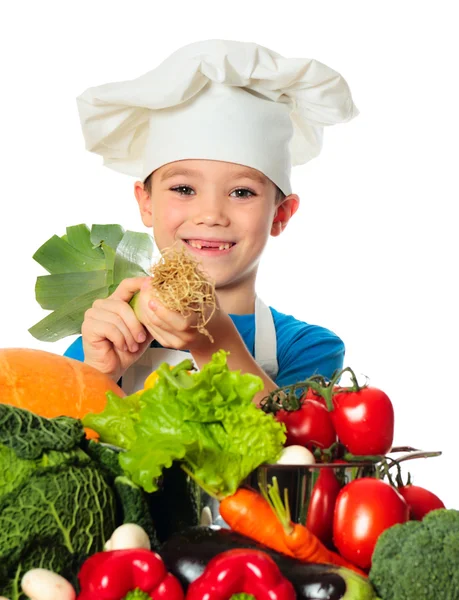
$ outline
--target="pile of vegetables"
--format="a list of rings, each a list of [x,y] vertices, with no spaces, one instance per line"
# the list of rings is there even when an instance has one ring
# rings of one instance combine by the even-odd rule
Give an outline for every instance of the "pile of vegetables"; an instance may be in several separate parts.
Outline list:
[[[413,519],[421,519],[431,510],[445,507],[443,502],[433,493],[409,482],[403,484],[400,463],[408,458],[439,456],[439,452],[412,452],[400,458],[389,456],[399,449],[392,447],[394,430],[394,411],[390,399],[383,391],[365,384],[361,386],[351,368],[345,367],[329,380],[321,376],[314,376],[293,386],[277,389],[262,401],[262,407],[265,412],[274,414],[277,420],[287,426],[286,450],[298,447],[311,451],[309,461],[313,485],[303,518],[308,530],[316,535],[324,545],[333,550],[353,564],[366,571],[371,568],[373,551],[380,535],[389,527]],[[351,382],[349,386],[338,384],[344,376],[350,376]]]
[[[10,600],[23,600],[25,592],[34,600],[54,600],[36,589],[59,584],[71,600],[75,598],[159,598],[161,584],[171,600],[185,598],[205,598],[223,568],[235,569],[229,585],[213,591],[216,599],[252,598],[279,589],[280,598],[344,600],[391,599],[385,587],[394,566],[386,565],[393,549],[379,550],[387,532],[410,525],[412,519],[441,513],[442,502],[427,491],[428,505],[419,506],[418,486],[403,485],[399,463],[380,454],[359,455],[338,425],[340,408],[363,401],[371,388],[350,389],[315,378],[302,383],[307,389],[289,396],[296,409],[268,409],[269,396],[260,411],[251,400],[262,384],[257,376],[228,370],[225,351],[220,351],[197,373],[188,359],[174,367],[164,363],[148,379],[145,390],[125,397],[108,390],[104,410],[88,412],[82,420],[64,416],[46,419],[24,409],[0,404],[0,457],[4,480],[0,488],[0,520],[4,520],[0,542],[0,591]],[[322,407],[331,420],[335,438],[328,447],[315,438],[320,429],[311,419],[312,437],[302,443],[309,464],[299,467],[313,474],[313,490],[303,521],[291,516],[289,499],[279,485],[276,474],[293,467],[285,462],[287,450],[295,447],[284,412],[304,411],[304,402]],[[199,525],[202,506],[201,490],[218,501],[220,513],[230,529]],[[269,567],[270,577],[263,577],[263,586],[244,574],[246,564],[255,564],[261,574]],[[285,402],[292,390],[280,389],[270,398],[277,403]],[[266,479],[258,478],[255,488],[246,487],[256,471],[275,474]],[[112,580],[112,595],[101,596],[97,586]],[[135,564],[143,564],[144,571],[157,574],[142,579],[131,566]],[[313,514],[322,514],[323,531],[314,527]],[[331,398],[336,414],[332,417],[326,403]],[[88,431],[97,432],[99,442],[86,437]],[[367,434],[375,452],[375,439]],[[272,569],[272,559],[280,571]]]
[[[189,359],[174,367],[164,363],[147,379],[144,390],[126,397],[118,386],[86,365],[42,351],[9,348],[0,352],[0,595],[0,600],[148,600],[388,600],[459,599],[459,511],[447,510],[436,494],[403,480],[400,464],[405,458],[435,456],[440,452],[415,452],[393,459],[394,409],[384,391],[359,383],[350,367],[336,373],[329,380],[318,374],[296,385],[277,389],[263,400],[261,410],[253,404],[253,396],[263,388],[260,377],[228,370],[225,351],[221,350],[197,373]],[[79,332],[84,313],[96,298],[108,297],[123,278],[149,274],[154,243],[150,236],[128,232],[116,225],[75,226],[47,241],[33,256],[50,274],[37,279],[36,296],[43,308],[54,311],[29,331],[40,340],[54,340]],[[166,305],[179,312],[198,311],[198,330],[208,336],[205,326],[216,305],[214,288],[191,256],[170,249],[155,266],[154,290]],[[203,524],[203,498],[213,498],[228,529]],[[301,475],[293,485],[284,477],[293,471]],[[341,383],[347,374],[352,378],[349,387]]]
[[[315,534],[302,525],[291,521],[287,502],[284,506],[275,488],[256,491],[241,486],[248,476],[261,464],[275,464],[281,458],[285,443],[285,425],[269,414],[256,408],[252,401],[254,395],[262,384],[258,377],[229,371],[226,362],[226,353],[220,350],[200,372],[193,372],[191,362],[187,360],[172,368],[164,362],[151,379],[153,385],[142,392],[120,399],[109,393],[106,409],[99,414],[88,414],[83,420],[85,425],[98,432],[102,441],[118,446],[124,450],[119,457],[120,464],[133,481],[149,492],[154,492],[162,475],[175,461],[209,495],[219,500],[219,511],[225,522],[245,540],[255,540],[264,548],[269,548],[303,562],[327,563],[342,567],[345,573],[353,571],[358,573],[353,581],[360,581],[366,589],[365,573],[355,565],[324,545]]]
[[[182,470],[171,470],[164,479],[166,484],[153,500],[123,472],[118,461],[118,452],[87,437],[81,420],[65,416],[47,419],[29,411],[5,404],[0,404],[0,593],[10,600],[24,599],[27,590],[36,590],[29,596],[35,600],[41,600],[37,589],[49,587],[49,570],[54,573],[61,585],[63,577],[77,587],[77,573],[87,558],[107,548],[125,547],[128,538],[130,545],[159,549],[160,543],[152,516],[160,509],[168,535],[198,523],[198,508],[195,503],[191,509],[186,497],[181,500],[182,511],[179,520],[171,511],[177,506],[176,491],[185,487],[187,478]],[[26,577],[21,590],[21,581],[31,569],[40,569],[36,577]]]

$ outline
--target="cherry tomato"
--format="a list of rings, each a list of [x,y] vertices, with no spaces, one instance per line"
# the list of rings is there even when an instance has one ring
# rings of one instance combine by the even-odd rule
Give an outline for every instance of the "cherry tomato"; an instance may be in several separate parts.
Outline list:
[[[410,520],[422,520],[425,515],[431,511],[446,507],[440,498],[428,490],[424,488],[410,484],[410,485],[399,487],[398,491],[408,504],[410,511]]]
[[[349,561],[363,569],[370,569],[372,554],[378,538],[383,531],[396,524],[406,522],[409,518],[409,508],[402,496],[389,484],[381,480],[370,478],[359,478],[345,485],[341,490],[336,501],[333,528],[333,541],[340,554]]]
[[[330,548],[333,546],[333,519],[335,507],[335,503],[341,487],[341,485],[336,476],[333,468],[327,467],[321,467],[319,473],[317,480],[313,487],[307,513],[306,526],[323,544]]]
[[[356,391],[342,391],[333,394],[333,401],[334,409],[331,413],[332,421],[339,440],[353,455],[383,455],[389,452],[392,446],[394,431],[394,413],[393,406],[388,396],[382,391],[376,388],[367,387]]]
[[[313,451],[314,447],[324,449],[329,448],[336,440],[336,434],[334,429],[329,411],[321,404],[313,400],[305,399],[298,410],[293,411],[279,410],[276,414],[276,419],[286,425],[287,433],[286,446],[293,445],[302,445]]]

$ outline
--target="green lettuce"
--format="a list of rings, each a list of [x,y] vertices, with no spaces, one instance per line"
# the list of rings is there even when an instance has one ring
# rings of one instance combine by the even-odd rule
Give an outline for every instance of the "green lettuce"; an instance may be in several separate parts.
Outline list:
[[[121,398],[109,390],[106,394],[107,400],[106,409],[100,413],[88,413],[83,420],[85,426],[91,428],[99,433],[101,441],[118,447],[124,449],[129,449],[136,438],[135,425],[139,420],[139,414],[141,406],[140,400],[140,396],[137,394]]]
[[[121,466],[134,482],[148,492],[157,491],[163,470],[171,467],[175,461],[181,461],[183,468],[206,492],[218,498],[234,493],[242,481],[260,464],[277,460],[285,441],[285,426],[253,405],[253,396],[264,387],[262,381],[258,376],[228,370],[227,353],[220,349],[200,372],[190,372],[192,364],[187,359],[172,369],[166,362],[157,369],[158,379],[154,387],[143,392],[120,400],[114,395],[110,395],[103,413],[86,415],[82,423],[98,433],[102,442],[114,444],[125,450],[119,457]],[[125,431],[134,431],[134,436],[126,436]]]

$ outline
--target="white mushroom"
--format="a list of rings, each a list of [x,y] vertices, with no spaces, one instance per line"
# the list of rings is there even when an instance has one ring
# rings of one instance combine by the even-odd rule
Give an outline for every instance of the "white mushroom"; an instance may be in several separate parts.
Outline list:
[[[45,569],[37,568],[39,569],[33,569],[25,573],[21,582],[21,586],[24,593],[32,600],[75,600],[76,593],[72,585],[64,577]]]
[[[147,534],[143,528],[136,524],[130,523],[126,523],[116,528],[110,539],[106,543],[104,547],[105,551],[124,549],[144,548],[150,550],[151,546],[149,538]]]
[[[284,448],[279,459],[278,458],[277,464],[286,465],[291,465],[302,466],[314,464],[316,462],[313,454],[306,448],[302,446],[298,445],[292,445]]]
[[[201,514],[200,523],[201,527],[202,526],[210,527],[211,526],[213,522],[213,518],[212,513],[210,507],[207,506],[203,507]]]

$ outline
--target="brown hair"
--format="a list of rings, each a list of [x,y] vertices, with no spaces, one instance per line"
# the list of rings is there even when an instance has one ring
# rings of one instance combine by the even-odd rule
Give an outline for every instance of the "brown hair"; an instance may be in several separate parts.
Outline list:
[[[279,187],[275,185],[276,190],[275,191],[275,202],[276,204],[280,204],[286,197],[286,196]],[[153,173],[151,173],[144,181],[144,186],[146,190],[150,195],[151,193],[152,177]]]

